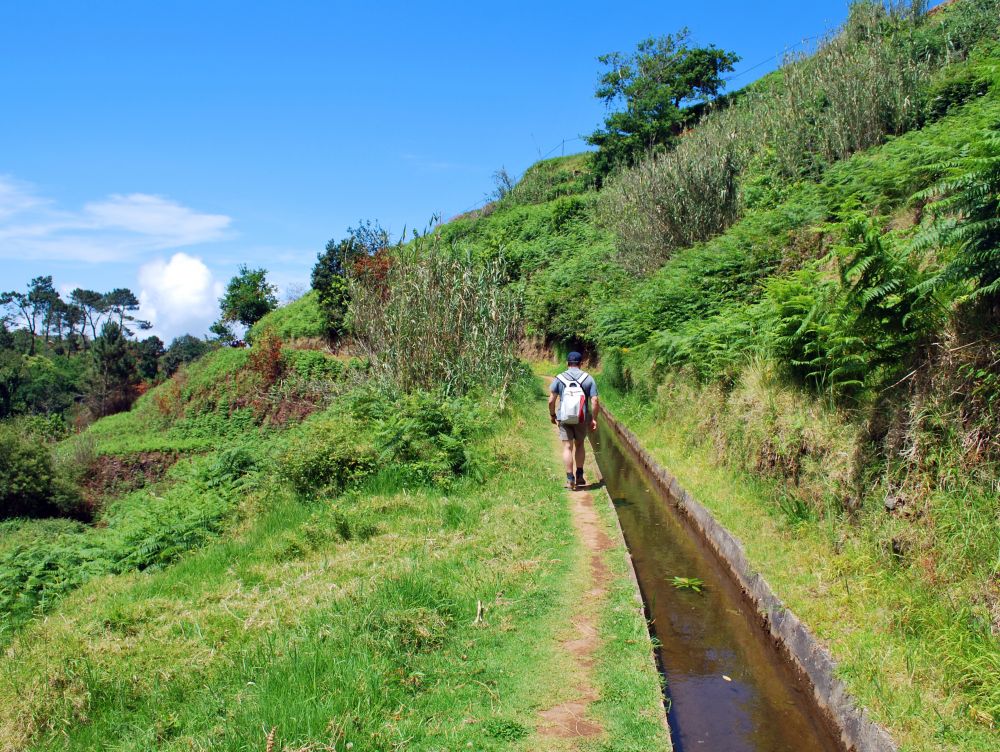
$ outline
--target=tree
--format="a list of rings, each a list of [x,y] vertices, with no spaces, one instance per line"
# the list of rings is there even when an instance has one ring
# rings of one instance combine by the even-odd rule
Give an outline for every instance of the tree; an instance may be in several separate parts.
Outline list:
[[[345,323],[349,302],[349,293],[346,275],[354,259],[362,254],[360,246],[353,238],[349,237],[339,241],[331,239],[326,245],[324,252],[319,254],[312,272],[312,286],[317,292],[318,302],[324,316],[326,332],[329,339],[335,339],[345,332]]]
[[[383,228],[377,220],[364,220],[359,222],[357,226],[348,228],[348,236],[356,245],[359,251],[365,255],[372,256],[388,248],[390,244],[390,233]]]
[[[222,314],[221,323],[239,323],[248,328],[252,326],[265,315],[277,307],[276,287],[267,282],[265,269],[252,269],[245,265],[240,265],[238,274],[231,279],[224,295],[220,300]]]
[[[173,339],[162,359],[161,366],[165,376],[170,376],[177,371],[180,366],[197,359],[213,348],[211,344],[192,335],[186,334]]]
[[[131,334],[130,330],[126,327],[125,322],[137,322],[140,329],[150,329],[148,322],[138,320],[130,314],[139,309],[139,300],[129,288],[117,288],[103,295],[102,301],[104,310],[112,317],[117,316],[117,322],[120,328],[127,334]]]
[[[0,420],[11,416],[14,411],[15,397],[24,378],[24,364],[25,356],[19,351],[14,337],[8,330],[5,323],[0,322]]]
[[[71,292],[70,298],[71,302],[82,310],[85,323],[90,326],[92,339],[97,339],[97,327],[103,317],[109,312],[105,302],[105,296],[95,291],[77,288]]]
[[[210,332],[219,343],[228,346],[234,345],[238,339],[234,331],[227,324],[220,320],[212,324],[209,329]]]
[[[67,339],[70,344],[71,348],[78,349],[79,345],[77,338],[78,333],[85,347],[87,341],[85,336],[86,316],[83,308],[71,302],[65,305],[65,310],[63,316],[63,322],[67,332]]]
[[[320,253],[312,272],[312,287],[317,291],[318,301],[326,322],[327,338],[334,339],[343,335],[347,327],[346,319],[350,301],[347,278],[360,259],[384,255],[390,246],[390,235],[377,221],[363,220],[356,227],[348,228],[348,236],[340,240],[332,239],[326,243],[324,252]]]
[[[91,349],[92,364],[90,392],[90,401],[93,412],[99,417],[122,411],[130,406],[133,396],[134,360],[129,350],[129,343],[121,326],[116,321],[107,321],[102,328],[100,336],[95,340]]]
[[[20,318],[24,321],[25,327],[33,332],[35,324],[33,318],[31,305],[27,294],[14,290],[0,293],[0,305],[3,305],[8,311],[4,317],[5,323],[9,322],[14,323]]]
[[[648,39],[639,43],[635,52],[629,55],[616,52],[600,56],[597,60],[609,68],[599,81],[594,95],[610,108],[624,103],[624,109],[612,111],[605,119],[605,127],[591,134],[586,140],[599,148],[593,165],[599,176],[604,176],[617,166],[633,164],[646,152],[654,147],[672,144],[695,116],[696,110],[686,106],[714,99],[725,84],[721,74],[731,71],[740,57],[733,52],[721,50],[713,45],[702,47],[692,47],[689,29],[683,28],[677,34]]]
[[[146,338],[135,345],[136,355],[136,369],[141,377],[148,380],[154,380],[158,375],[160,364],[160,360],[166,352],[164,344],[160,338],[154,335]]]
[[[502,201],[515,187],[516,181],[505,168],[504,165],[493,173],[492,178],[494,185],[494,190],[486,195],[487,201],[497,202]]]
[[[50,332],[54,323],[54,319],[60,314],[60,308],[63,303],[53,284],[53,279],[51,275],[33,278],[29,285],[28,299],[32,306],[34,317],[41,326],[43,341],[48,341]],[[33,326],[32,331],[38,333]]]
[[[13,317],[19,316],[24,321],[25,329],[32,335],[29,339],[29,354],[35,354],[35,338],[39,332],[39,324],[43,325],[43,330],[46,340],[53,321],[53,317],[61,301],[53,286],[52,275],[33,277],[28,286],[27,292],[11,291],[0,293],[0,304],[16,311]],[[11,318],[10,314],[5,318]]]

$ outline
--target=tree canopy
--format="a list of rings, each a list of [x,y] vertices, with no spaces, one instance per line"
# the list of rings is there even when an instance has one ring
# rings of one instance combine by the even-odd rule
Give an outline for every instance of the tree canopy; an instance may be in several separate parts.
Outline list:
[[[693,120],[698,111],[690,106],[709,101],[718,95],[724,85],[722,74],[731,71],[740,58],[736,53],[723,50],[713,45],[698,47],[692,44],[689,30],[685,28],[676,33],[644,40],[638,44],[635,52],[630,54],[615,52],[600,56],[598,60],[609,69],[599,79],[595,95],[611,109],[624,104],[624,109],[614,109],[606,116],[604,127],[593,132],[586,140],[599,148],[594,167],[600,175],[605,175],[618,165],[632,164],[647,151],[657,146],[670,145]]]
[[[220,301],[222,323],[238,323],[249,328],[265,315],[277,307],[276,287],[267,282],[267,272],[264,268],[252,269],[245,264],[240,266],[238,274],[231,279],[223,296]]]
[[[347,327],[346,319],[350,297],[348,289],[347,276],[352,273],[359,260],[379,256],[387,250],[391,242],[389,233],[376,221],[366,220],[358,223],[357,227],[348,228],[348,237],[339,240],[335,239],[328,241],[323,252],[319,254],[312,272],[312,286],[317,292],[319,305],[323,313],[328,337],[333,339],[342,335]]]

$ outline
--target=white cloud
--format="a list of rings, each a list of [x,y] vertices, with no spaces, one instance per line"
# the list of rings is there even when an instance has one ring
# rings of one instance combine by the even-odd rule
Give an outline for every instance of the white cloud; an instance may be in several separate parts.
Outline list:
[[[90,262],[123,261],[151,252],[182,248],[226,238],[232,221],[229,216],[199,212],[165,197],[140,193],[124,195],[114,194],[104,199],[86,203],[78,210],[55,209],[53,202],[38,196],[32,188],[7,176],[0,176],[0,256],[22,260],[78,260]]]
[[[0,175],[0,221],[16,214],[41,205],[46,202],[34,195],[30,187],[8,176]]]
[[[198,213],[173,201],[161,197],[143,194],[131,194],[126,196],[113,195],[103,202],[88,203],[84,208],[85,214],[94,219],[97,227],[120,229],[159,239],[169,247],[189,245],[221,239],[231,222],[228,216]]]
[[[201,259],[181,252],[172,255],[169,260],[157,259],[142,266],[139,271],[141,315],[153,324],[152,334],[158,335],[167,343],[176,336],[186,333],[202,336],[219,313],[217,301],[223,292],[223,284],[215,279],[213,274]]]

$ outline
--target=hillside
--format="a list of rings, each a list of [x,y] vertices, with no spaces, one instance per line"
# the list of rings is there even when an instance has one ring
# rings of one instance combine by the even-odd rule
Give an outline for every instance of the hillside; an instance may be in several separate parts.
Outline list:
[[[1000,573],[998,569],[1000,448],[995,395],[999,360],[996,294],[979,292],[1000,274],[993,255],[991,271],[957,266],[957,245],[942,240],[937,202],[996,161],[1000,108],[996,9],[987,3],[956,3],[915,30],[892,32],[929,38],[977,25],[965,51],[929,73],[918,89],[921,115],[848,155],[788,173],[772,152],[755,153],[754,131],[734,148],[740,155],[734,213],[694,242],[675,233],[673,213],[724,210],[675,191],[678,179],[711,180],[692,159],[716,139],[712,115],[668,155],[653,158],[596,189],[585,154],[538,163],[498,204],[440,228],[441,236],[481,257],[504,257],[523,291],[528,333],[556,351],[584,349],[600,360],[608,403],[673,472],[749,546],[754,564],[831,646],[849,686],[908,749],[990,749],[1000,720]],[[740,101],[762,112],[787,95],[794,67],[760,81],[717,117],[741,123]]]
[[[71,428],[66,421],[75,396],[0,425],[4,508],[0,534],[0,751],[43,750],[642,750],[670,748],[662,716],[663,689],[610,494],[566,493],[557,439],[545,411],[543,382],[572,349],[586,352],[604,404],[743,543],[752,566],[830,651],[847,688],[905,751],[994,750],[1000,721],[1000,280],[1000,5],[994,0],[959,0],[926,15],[920,5],[856,3],[839,33],[746,88],[684,112],[683,130],[636,161],[603,173],[591,152],[540,161],[490,203],[405,242],[327,244],[334,282],[269,313],[248,329],[249,348],[191,339],[165,370],[162,352],[120,412]],[[61,364],[78,392],[90,354],[85,336],[73,357],[22,356]],[[671,587],[699,597],[697,572],[678,572]],[[738,692],[728,673],[710,677],[726,691]],[[35,348],[34,330],[14,335]]]
[[[586,587],[591,556],[577,539],[556,468],[556,453],[534,380],[523,375],[505,408],[476,398],[418,392],[390,397],[368,374],[368,363],[287,347],[270,330],[257,337],[253,349],[221,349],[206,355],[139,399],[131,411],[103,419],[57,447],[57,459],[79,471],[94,520],[14,519],[0,528],[0,642],[0,749],[248,749],[437,748],[442,739],[460,747],[546,749],[559,747],[537,714],[573,697],[579,670],[560,647],[579,587]],[[593,682],[605,700],[593,713],[594,726],[635,750],[666,743],[658,718],[659,686],[621,548],[600,555],[608,568],[607,594],[590,615],[604,644],[595,656]],[[274,318],[297,321],[308,297]],[[615,534],[606,511],[600,525]]]

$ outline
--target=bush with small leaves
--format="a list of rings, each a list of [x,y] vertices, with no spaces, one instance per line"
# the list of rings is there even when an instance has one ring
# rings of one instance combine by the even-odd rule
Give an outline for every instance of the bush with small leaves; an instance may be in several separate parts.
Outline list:
[[[0,518],[20,516],[46,516],[73,512],[80,503],[79,494],[71,482],[54,467],[50,447],[36,438],[22,435],[11,427],[1,426],[0,431]]]

